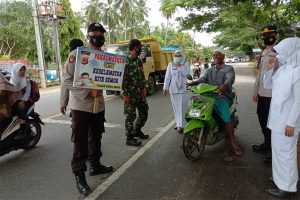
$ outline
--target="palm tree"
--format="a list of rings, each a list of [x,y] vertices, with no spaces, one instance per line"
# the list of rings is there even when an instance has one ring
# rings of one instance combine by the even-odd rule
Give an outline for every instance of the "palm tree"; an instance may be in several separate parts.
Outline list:
[[[94,22],[100,22],[107,26],[108,28],[108,41],[110,44],[113,37],[112,32],[113,34],[116,27],[119,23],[121,18],[119,14],[119,10],[115,0],[107,0],[103,2],[104,1],[94,0],[90,0],[85,8],[86,24],[87,25]]]
[[[133,13],[137,13],[136,14],[141,21],[144,21],[146,16],[147,17],[148,17],[148,13],[150,9],[146,6],[146,1],[144,0],[137,0],[136,3],[136,7],[134,11],[136,11]]]
[[[120,8],[121,10],[122,15],[121,13],[121,15],[124,20],[125,34],[125,40],[127,40],[127,34],[128,20],[131,15],[133,11],[133,9],[135,6],[136,0],[117,0],[116,6]]]
[[[99,22],[101,17],[100,16],[102,12],[101,13],[102,7],[102,2],[100,5],[99,0],[91,0],[87,3],[89,4],[84,8],[85,14],[85,23],[87,27],[90,23]]]
[[[175,8],[177,7],[172,4],[172,0],[161,0],[161,2],[160,11],[161,11],[163,16],[167,19],[167,26],[166,31],[165,40],[167,40],[168,34],[169,21],[175,13],[177,9]]]
[[[121,17],[118,12],[118,8],[117,5],[114,0],[107,0],[107,3],[104,3],[102,4],[103,8],[102,13],[104,13],[100,16],[103,24],[108,26],[109,32],[108,30],[109,43],[111,43],[111,39],[112,35],[110,34],[114,33],[116,27],[119,23],[121,19]]]

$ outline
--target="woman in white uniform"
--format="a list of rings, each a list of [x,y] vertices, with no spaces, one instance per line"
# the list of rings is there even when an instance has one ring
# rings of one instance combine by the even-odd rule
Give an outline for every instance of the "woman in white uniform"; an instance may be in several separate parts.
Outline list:
[[[298,136],[300,129],[300,50],[300,38],[293,37],[295,38],[287,38],[283,40],[277,45],[274,48],[277,54],[277,60],[280,66],[277,71],[273,71],[274,62],[269,62],[269,69],[264,76],[265,82],[265,88],[272,89],[272,97],[268,122],[268,126],[272,131],[271,139],[272,149],[272,168],[273,180],[277,187],[276,189],[269,189],[268,192],[272,195],[279,197],[286,197],[293,196],[297,189],[298,174],[297,165],[297,146]]]
[[[189,98],[189,95],[186,86],[186,75],[190,73],[189,62],[185,61],[185,59],[184,52],[180,50],[177,50],[174,55],[174,61],[169,63],[165,77],[163,89],[163,94],[165,97],[168,93],[168,91],[169,91],[173,109],[175,117],[176,123],[176,128],[178,133],[183,133],[183,129],[187,123],[184,117],[185,110],[186,110]]]

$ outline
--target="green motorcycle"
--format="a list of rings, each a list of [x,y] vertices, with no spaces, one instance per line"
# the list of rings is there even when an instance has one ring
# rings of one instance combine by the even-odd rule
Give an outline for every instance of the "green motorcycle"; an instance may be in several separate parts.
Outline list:
[[[190,160],[199,160],[201,156],[204,151],[206,145],[213,145],[222,140],[226,135],[225,125],[222,120],[213,109],[216,95],[219,95],[218,86],[211,85],[205,84],[200,84],[192,87],[191,88],[192,95],[189,101],[187,110],[185,114],[185,118],[188,123],[184,129],[183,145],[183,150],[186,157]],[[235,90],[233,88],[233,95],[234,97],[230,109],[231,114],[233,122],[234,128],[238,128],[237,127],[239,123],[238,116],[235,115],[237,103],[237,99]]]

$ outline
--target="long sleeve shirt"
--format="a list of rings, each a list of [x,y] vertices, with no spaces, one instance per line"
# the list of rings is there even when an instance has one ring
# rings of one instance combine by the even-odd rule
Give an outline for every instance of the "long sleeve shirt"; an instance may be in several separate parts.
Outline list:
[[[288,70],[286,66],[285,68],[280,68],[275,74],[273,69],[266,71],[264,78],[264,88],[272,88],[272,98],[268,123],[268,127],[272,130],[278,133],[284,133],[284,129],[286,125],[296,128],[296,131],[300,131],[300,89],[299,91],[300,83],[300,78],[294,80],[295,73],[299,73],[300,71],[299,69],[293,70]]]
[[[195,83],[198,84],[203,83],[207,83],[207,84],[219,86],[225,84],[228,88],[226,92],[221,95],[217,95],[215,99],[219,99],[232,100],[232,93],[231,88],[235,81],[235,72],[233,67],[229,65],[223,64],[218,70],[216,66],[212,66],[214,67],[208,69],[203,77],[199,78]]]
[[[21,91],[22,94],[17,98],[18,100],[27,101],[29,100],[31,92],[31,84],[30,79],[25,80],[27,81],[27,83],[26,87],[24,87]]]
[[[76,54],[77,50],[73,50],[70,54],[68,59],[65,64],[63,83],[62,82],[60,101],[60,105],[64,107],[66,106],[68,101],[69,95],[67,94],[69,89],[71,92],[71,104],[70,108],[74,110],[82,111],[92,113],[93,111],[94,102],[94,98],[90,96],[89,95],[90,89],[82,89],[73,87],[74,74],[75,68]],[[98,99],[98,109],[96,113],[103,111],[105,109],[105,105],[104,101],[103,92],[104,91],[100,90],[100,96]]]
[[[168,91],[172,94],[186,93],[187,92],[186,83],[186,75],[190,73],[189,62],[185,62],[182,67],[176,67],[176,65],[172,62],[170,62],[167,69],[165,77],[163,89],[166,90],[170,90]]]
[[[143,70],[143,64],[141,60],[142,59],[136,58],[138,59],[134,60],[129,56],[126,58],[126,62],[124,72],[122,87],[124,97],[125,96],[133,96],[131,97],[137,96],[141,96],[143,91],[147,86],[147,82],[146,82]]]
[[[264,97],[271,97],[272,95],[272,90],[264,87],[264,76],[267,70],[268,70],[267,65],[270,58],[275,58],[276,56],[276,52],[275,52],[271,49],[266,49],[262,52],[258,75],[255,82],[254,87],[254,91],[253,89],[254,94]],[[278,67],[278,63],[275,64],[275,69],[279,68]]]

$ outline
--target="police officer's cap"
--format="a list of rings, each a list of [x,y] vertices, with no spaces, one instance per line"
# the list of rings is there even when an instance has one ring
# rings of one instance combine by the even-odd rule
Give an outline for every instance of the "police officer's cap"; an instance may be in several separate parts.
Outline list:
[[[276,35],[277,31],[277,28],[275,24],[271,24],[264,26],[262,29],[262,37],[265,38],[266,38]]]
[[[277,32],[277,28],[275,24],[271,24],[264,26],[262,30],[263,33],[276,32]]]
[[[88,26],[88,30],[86,31],[90,32],[99,31],[103,33],[107,32],[106,31],[103,26],[99,23],[93,23]]]
[[[129,50],[132,50],[136,47],[140,47],[141,46],[141,42],[137,39],[133,39],[131,40],[130,40],[128,44],[129,46]]]

